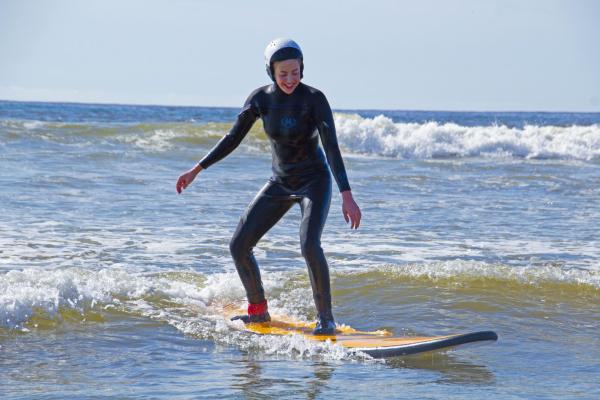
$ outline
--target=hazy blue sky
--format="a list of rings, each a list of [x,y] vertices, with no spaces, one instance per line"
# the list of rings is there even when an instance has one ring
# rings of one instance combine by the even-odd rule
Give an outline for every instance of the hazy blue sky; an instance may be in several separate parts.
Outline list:
[[[306,66],[304,82],[324,90],[334,108],[424,109],[435,110],[501,110],[600,111],[600,1],[505,0],[345,1],[151,0],[52,1],[0,0],[0,99],[197,105],[239,107],[253,89],[269,82],[263,68],[263,50],[270,39],[281,36],[293,37],[304,49]]]

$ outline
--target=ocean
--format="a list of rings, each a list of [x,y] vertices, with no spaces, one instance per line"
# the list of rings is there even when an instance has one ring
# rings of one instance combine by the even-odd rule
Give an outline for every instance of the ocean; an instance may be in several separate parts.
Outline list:
[[[297,336],[256,336],[227,320],[219,310],[224,303],[244,307],[244,292],[229,253],[228,242],[245,207],[271,175],[269,145],[259,120],[234,153],[201,174],[181,196],[174,191],[177,176],[194,165],[229,130],[239,110],[234,108],[110,105],[0,101],[0,399],[188,398],[395,398],[600,399],[600,113],[472,112],[341,110],[334,112],[338,136],[354,195],[364,214],[360,229],[352,232],[343,219],[336,186],[322,244],[330,264],[336,322],[364,330],[388,329],[398,335],[436,335],[482,330],[497,331],[498,343],[381,361],[343,349],[334,343],[314,343]],[[271,311],[310,321],[315,316],[307,270],[299,249],[299,208],[294,208],[259,243],[256,250]]]

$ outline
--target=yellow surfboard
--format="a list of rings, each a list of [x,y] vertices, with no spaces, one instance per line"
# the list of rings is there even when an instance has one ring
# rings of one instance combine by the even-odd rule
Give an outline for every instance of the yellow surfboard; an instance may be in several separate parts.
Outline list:
[[[347,348],[366,353],[375,358],[385,358],[419,353],[448,348],[476,342],[490,342],[495,341],[499,338],[494,331],[482,331],[440,336],[416,336],[394,337],[390,332],[383,330],[367,332],[358,330],[344,325],[338,326],[334,335],[312,335],[315,323],[301,322],[285,316],[273,316],[271,322],[251,323],[245,325],[245,329],[258,334],[269,335],[284,335],[299,334],[311,340],[320,341],[330,341],[341,345]]]

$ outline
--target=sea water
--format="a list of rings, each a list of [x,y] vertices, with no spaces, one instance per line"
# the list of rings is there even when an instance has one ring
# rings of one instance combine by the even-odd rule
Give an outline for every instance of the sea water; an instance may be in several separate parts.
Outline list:
[[[251,398],[484,398],[599,398],[600,392],[600,121],[599,113],[492,113],[354,110],[334,113],[338,135],[353,192],[364,214],[359,230],[351,231],[342,216],[340,196],[334,196],[322,243],[330,265],[336,321],[364,330],[388,329],[398,335],[434,335],[493,329],[500,337],[495,344],[379,361],[331,343],[315,343],[298,336],[277,337],[252,335],[222,315],[222,306],[245,307],[244,292],[229,254],[228,243],[242,212],[271,174],[269,145],[259,120],[235,152],[202,173],[182,195],[175,194],[176,177],[196,163],[229,130],[239,110],[227,108],[135,106],[0,102],[0,398]],[[315,316],[307,270],[299,249],[299,208],[293,208],[255,248],[272,314],[284,313],[310,322]]]

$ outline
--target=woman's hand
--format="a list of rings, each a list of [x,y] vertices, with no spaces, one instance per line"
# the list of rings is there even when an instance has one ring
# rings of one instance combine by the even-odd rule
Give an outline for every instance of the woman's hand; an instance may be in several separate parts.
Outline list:
[[[354,200],[351,192],[352,191],[348,190],[341,193],[343,202],[342,205],[342,210],[346,223],[351,222],[351,229],[356,229],[359,227],[361,218],[361,212],[359,207]]]
[[[176,185],[176,189],[179,194],[191,184],[198,174],[202,169],[199,163],[195,167],[184,173],[178,178]]]

